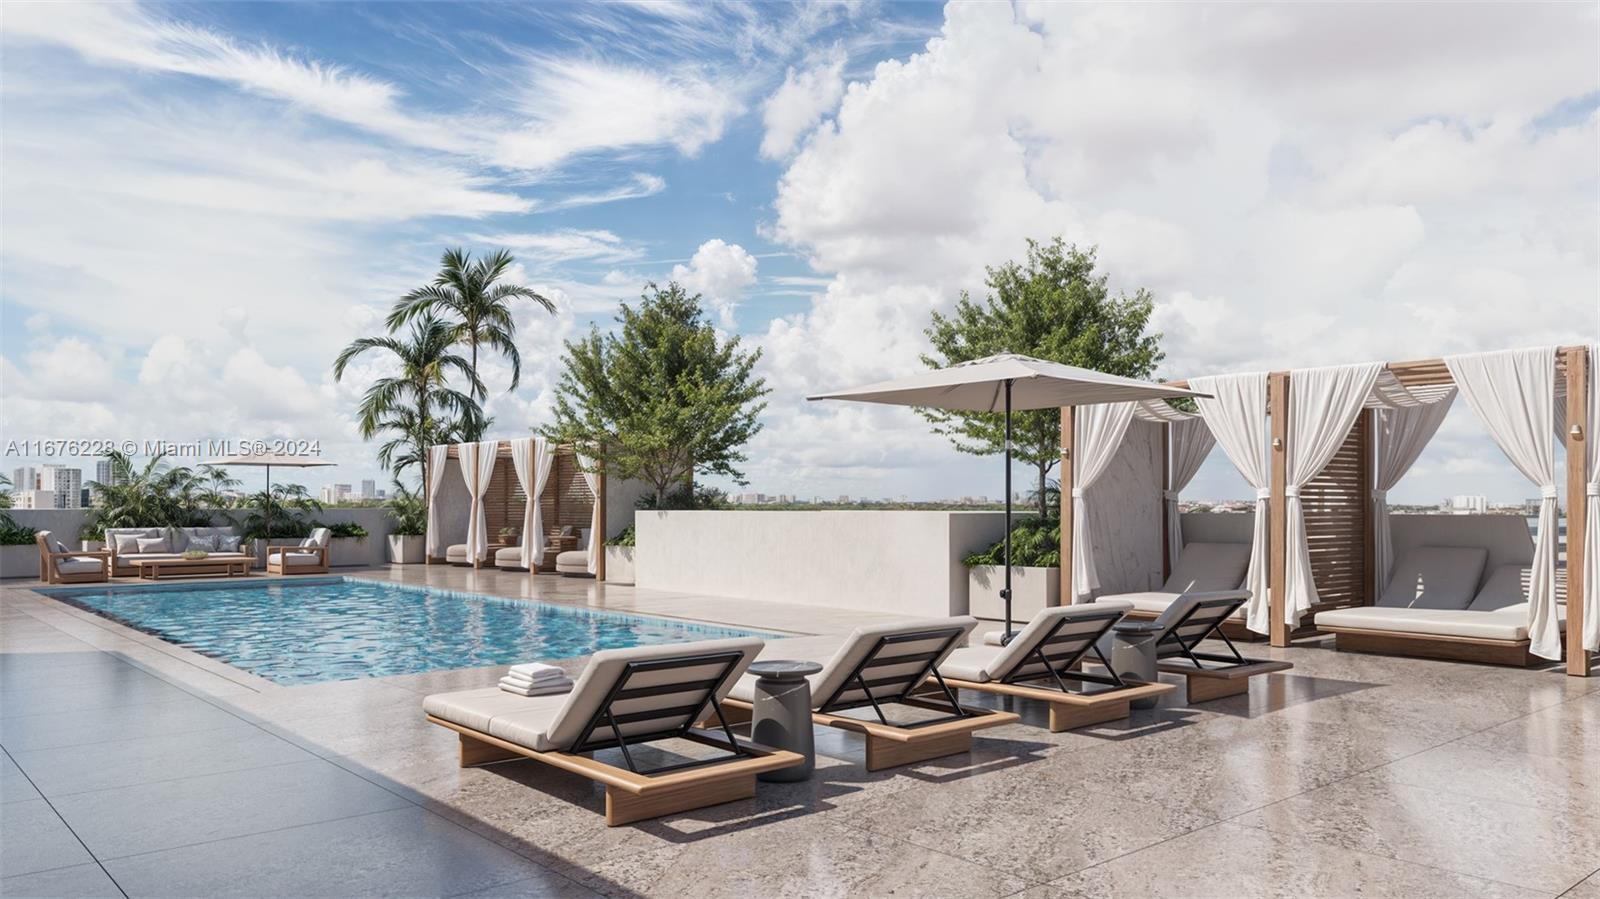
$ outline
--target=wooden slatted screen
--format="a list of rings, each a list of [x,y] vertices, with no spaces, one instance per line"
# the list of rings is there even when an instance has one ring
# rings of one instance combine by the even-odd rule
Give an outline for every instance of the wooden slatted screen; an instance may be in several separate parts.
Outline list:
[[[1366,533],[1370,511],[1369,496],[1371,479],[1368,435],[1370,416],[1363,413],[1329,465],[1301,490],[1312,575],[1318,594],[1318,602],[1312,606],[1312,613],[1367,604],[1369,600]],[[1302,620],[1309,624],[1311,615]]]
[[[550,476],[541,499],[542,505],[541,512],[546,529],[552,531],[569,525],[575,528],[591,527],[594,499],[578,467],[575,454],[566,450],[559,450],[553,463]]]

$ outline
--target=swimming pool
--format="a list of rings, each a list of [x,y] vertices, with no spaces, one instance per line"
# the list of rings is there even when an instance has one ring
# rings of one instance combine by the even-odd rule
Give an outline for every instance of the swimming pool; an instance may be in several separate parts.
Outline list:
[[[41,589],[37,591],[286,686],[299,684],[568,658],[606,649],[751,635],[774,635],[689,622],[351,578],[310,578],[288,582],[81,589]]]

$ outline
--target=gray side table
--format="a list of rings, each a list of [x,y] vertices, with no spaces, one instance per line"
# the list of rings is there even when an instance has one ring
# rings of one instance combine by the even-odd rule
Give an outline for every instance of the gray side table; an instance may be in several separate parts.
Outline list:
[[[1110,662],[1113,669],[1119,676],[1127,680],[1148,683],[1157,683],[1157,641],[1162,625],[1152,621],[1125,621],[1113,625]],[[1152,708],[1159,702],[1158,697],[1130,700],[1130,706],[1134,708]]]
[[[753,662],[747,670],[759,678],[755,683],[751,739],[757,743],[798,753],[804,757],[803,764],[758,774],[760,780],[771,782],[791,782],[809,779],[814,771],[814,744],[812,727],[811,692],[808,677],[821,671],[823,666],[814,662],[802,661],[771,660]]]

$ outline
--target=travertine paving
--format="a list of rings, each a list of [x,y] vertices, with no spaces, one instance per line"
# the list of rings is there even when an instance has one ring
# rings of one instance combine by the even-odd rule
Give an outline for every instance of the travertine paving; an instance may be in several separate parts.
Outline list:
[[[455,766],[455,736],[422,720],[420,697],[434,691],[492,684],[501,667],[283,688],[12,585],[0,589],[0,895],[409,896],[1187,896],[1600,896],[1600,678],[1338,653],[1317,644],[1251,651],[1293,660],[1294,671],[1257,680],[1249,695],[1188,708],[1182,693],[1128,721],[1057,735],[1043,729],[1044,709],[1020,702],[1021,724],[984,732],[971,756],[868,774],[855,736],[819,729],[817,777],[803,784],[763,784],[756,799],[619,829],[602,826],[600,792],[587,781],[527,762],[464,770]],[[842,631],[886,616],[671,594],[503,572],[412,566],[347,574],[800,633]]]

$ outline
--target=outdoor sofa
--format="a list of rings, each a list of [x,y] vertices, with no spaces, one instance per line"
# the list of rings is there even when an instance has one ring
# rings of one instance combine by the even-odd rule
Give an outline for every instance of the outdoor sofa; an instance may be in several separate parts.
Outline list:
[[[37,531],[35,537],[40,556],[40,581],[51,584],[105,582],[109,580],[111,565],[109,551],[76,552],[69,550],[63,543],[52,539],[51,531]]]
[[[138,561],[179,559],[186,550],[199,549],[206,551],[209,557],[220,560],[252,558],[242,547],[242,539],[232,526],[203,527],[114,527],[105,529],[106,551],[110,553],[112,576],[127,577],[138,575]]]
[[[962,706],[937,673],[937,665],[964,644],[978,622],[974,617],[964,616],[916,620],[858,628],[851,633],[770,641],[760,655],[764,658],[818,662],[823,670],[809,677],[814,723],[857,732],[866,737],[866,769],[873,771],[971,751],[973,732],[1016,722],[1017,714]],[[734,685],[723,705],[726,712],[740,721],[748,720],[754,708],[756,675],[747,674]],[[884,707],[899,705],[939,715],[900,722],[890,720]],[[872,714],[845,714],[870,708]],[[926,684],[930,691],[917,696]]]
[[[735,638],[687,643],[645,646],[595,652],[569,694],[524,697],[493,687],[427,696],[423,704],[428,721],[459,733],[459,765],[467,767],[526,758],[583,776],[605,786],[605,823],[614,826],[755,796],[755,775],[804,763],[801,755],[739,741],[721,717],[720,702],[764,646],[760,638]],[[664,765],[640,767],[655,755],[649,745],[672,739],[686,740],[724,751],[710,758],[676,759]],[[696,729],[695,723],[709,716],[721,721],[719,734]],[[622,767],[593,755],[607,749],[621,749]]]

